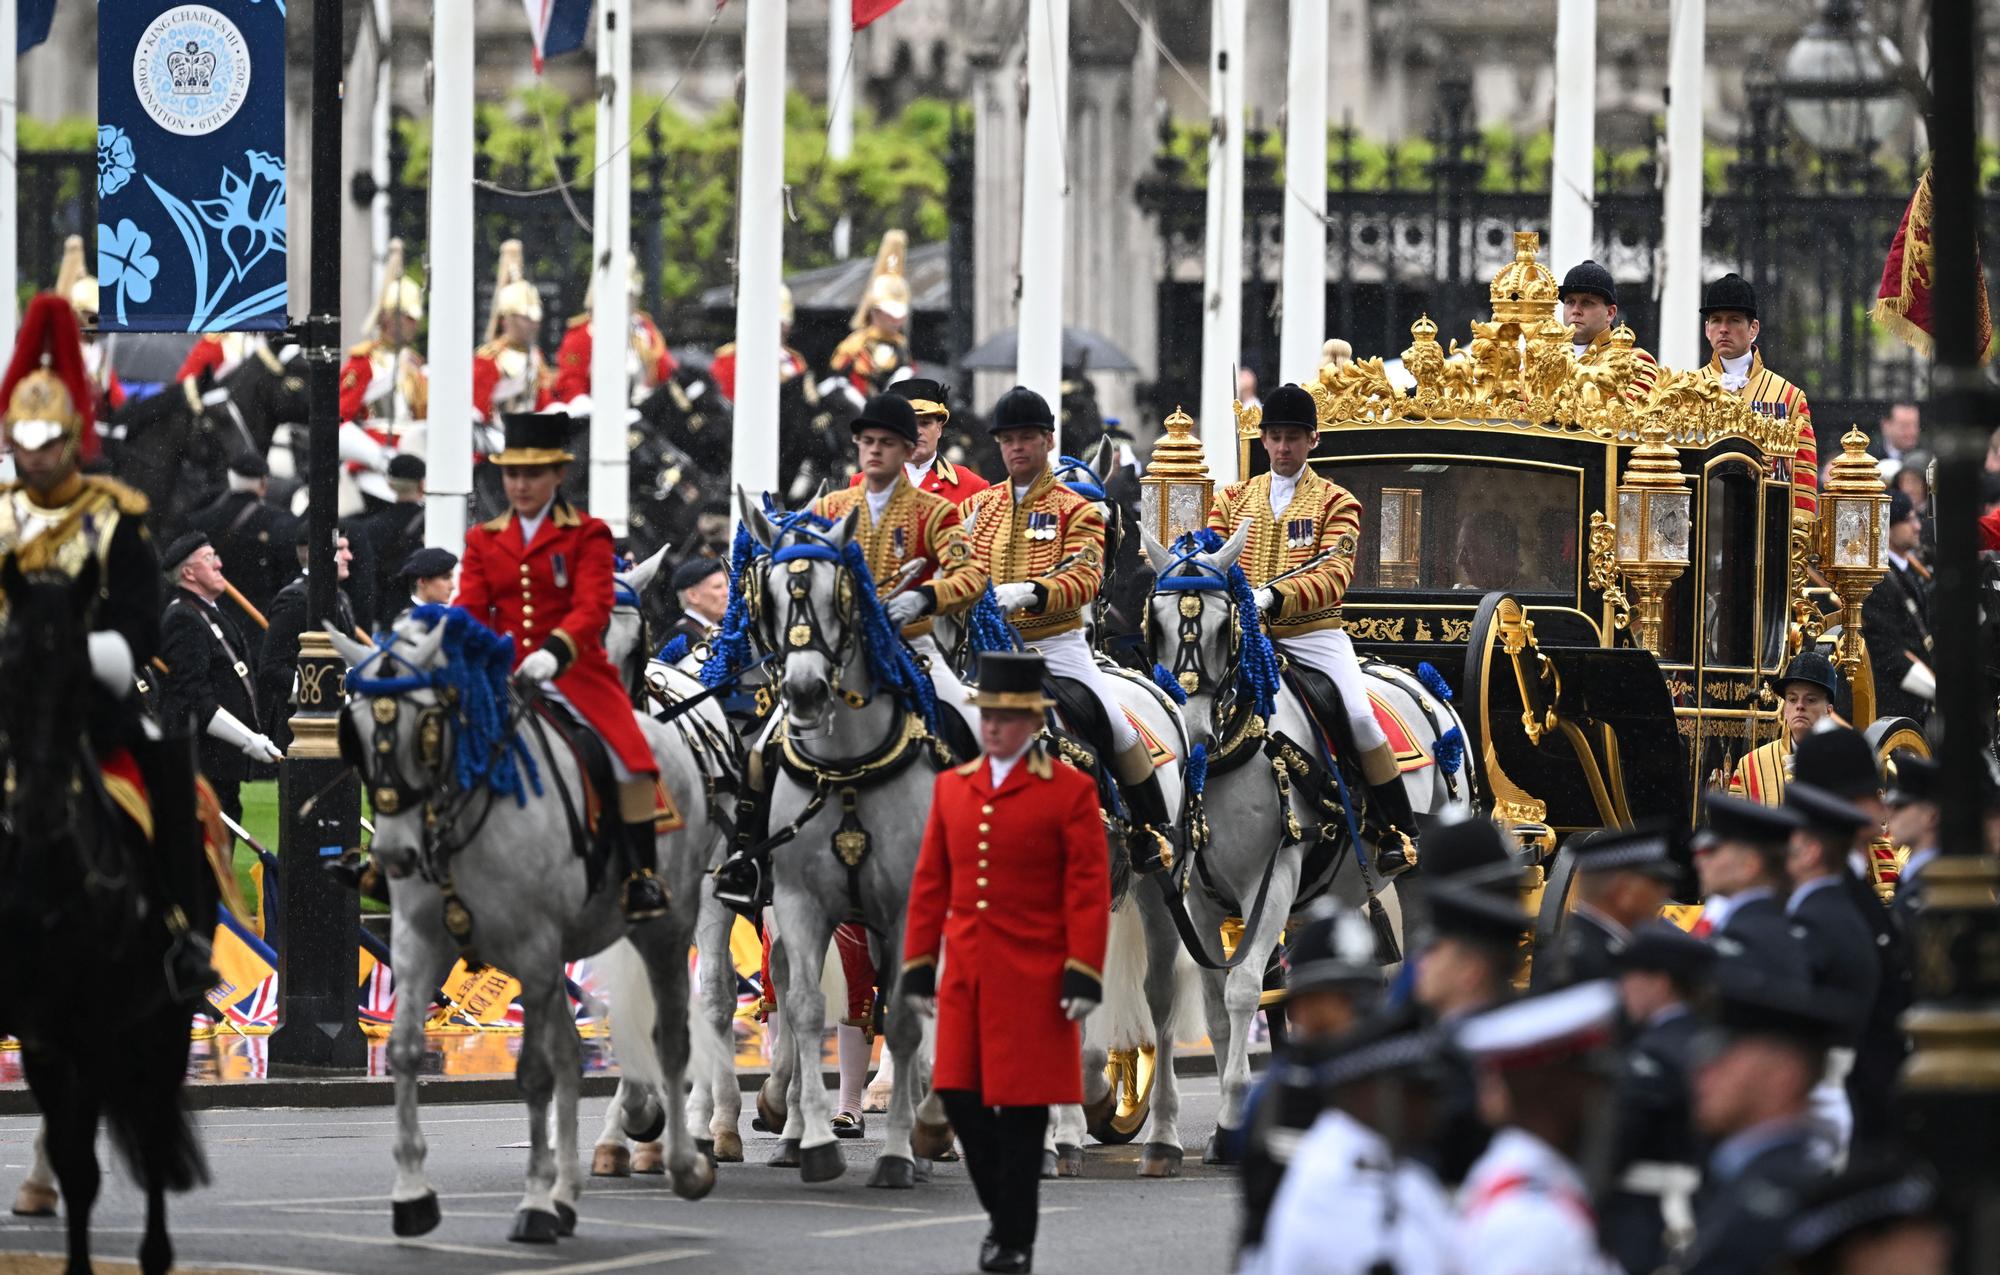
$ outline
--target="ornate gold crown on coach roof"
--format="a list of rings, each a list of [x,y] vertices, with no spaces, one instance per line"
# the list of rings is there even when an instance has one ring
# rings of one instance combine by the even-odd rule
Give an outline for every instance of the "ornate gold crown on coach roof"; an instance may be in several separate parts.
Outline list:
[[[1380,357],[1324,366],[1302,383],[1314,399],[1321,429],[1370,428],[1389,424],[1443,422],[1637,445],[1649,423],[1657,421],[1673,447],[1704,448],[1723,437],[1743,438],[1769,455],[1793,456],[1798,443],[1798,419],[1761,417],[1743,398],[1727,393],[1710,370],[1659,370],[1648,394],[1631,391],[1638,355],[1630,330],[1621,325],[1605,354],[1587,365],[1576,360],[1569,327],[1557,316],[1558,286],[1553,272],[1539,261],[1539,234],[1523,230],[1514,234],[1515,256],[1494,275],[1489,290],[1490,318],[1471,321],[1469,343],[1440,345],[1438,324],[1426,313],[1411,324],[1411,345],[1401,353],[1402,369],[1414,386],[1406,391],[1393,382]],[[1261,412],[1236,405],[1238,436],[1247,440],[1260,434]]]

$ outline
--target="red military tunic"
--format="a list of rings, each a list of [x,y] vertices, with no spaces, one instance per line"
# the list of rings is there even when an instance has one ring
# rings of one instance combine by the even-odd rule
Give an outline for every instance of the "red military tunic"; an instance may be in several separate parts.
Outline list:
[[[918,490],[937,495],[955,504],[962,504],[966,499],[991,485],[984,478],[969,468],[954,465],[939,454],[925,472],[921,482],[917,484]],[[849,487],[860,485],[863,477],[858,473],[850,477]]]
[[[1795,419],[1799,425],[1796,455],[1792,462],[1795,510],[1817,515],[1818,504],[1818,454],[1808,398],[1796,385],[1765,367],[1760,348],[1753,347],[1746,386],[1733,393],[1748,400],[1753,411],[1780,421]],[[1719,376],[1723,373],[1720,357],[1713,354],[1707,368]]]
[[[552,380],[539,349],[517,349],[504,341],[496,340],[480,347],[475,353],[473,369],[473,407],[482,421],[497,421],[497,413],[541,411],[554,401],[551,391]],[[498,398],[503,392],[510,397]]]
[[[593,346],[592,326],[588,314],[573,317],[557,352],[553,399],[556,403],[568,403],[591,393]],[[634,311],[633,316],[634,330],[631,345],[643,372],[643,390],[657,388],[671,378],[677,366],[655,321],[643,311]]]
[[[710,366],[710,378],[724,397],[733,401],[735,396],[736,351],[734,343],[727,343],[717,349]],[[807,372],[807,365],[803,355],[790,347],[781,345],[779,360],[779,375],[781,384]]]
[[[1079,1026],[1066,1018],[1060,1006],[1064,970],[1074,967],[1101,981],[1111,905],[1108,852],[1094,784],[1079,771],[1031,747],[995,793],[990,762],[985,756],[939,775],[908,901],[904,970],[942,961],[933,1087],[977,1092],[988,1106],[1029,1106],[1082,1102]]]
[[[657,767],[624,687],[602,647],[602,636],[611,614],[614,592],[613,539],[605,522],[580,514],[558,497],[529,545],[523,545],[519,518],[511,511],[472,530],[467,536],[454,605],[463,607],[491,629],[516,638],[516,665],[532,650],[549,648],[560,660],[554,685],[633,774],[657,774]]]

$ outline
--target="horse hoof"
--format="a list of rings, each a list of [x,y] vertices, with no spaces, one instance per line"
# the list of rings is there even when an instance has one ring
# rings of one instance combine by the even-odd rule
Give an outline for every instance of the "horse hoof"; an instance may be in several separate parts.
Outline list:
[[[54,1216],[59,1197],[57,1190],[51,1187],[31,1182],[24,1182],[19,1189],[11,1210],[16,1216],[31,1217],[45,1217]]]
[[[392,1227],[394,1234],[400,1237],[412,1237],[426,1234],[440,1225],[441,1213],[437,1196],[433,1191],[418,1198],[406,1201],[396,1201],[392,1203]]]
[[[638,1144],[634,1149],[631,1160],[632,1171],[636,1174],[659,1175],[665,1173],[663,1150],[662,1144],[656,1141],[646,1141]]]
[[[622,1144],[600,1144],[594,1149],[591,1174],[596,1177],[629,1177],[632,1171],[629,1152]]]
[[[799,1154],[799,1165],[801,1180],[807,1183],[816,1183],[835,1180],[845,1173],[844,1157],[835,1143],[829,1142],[812,1148],[804,1148]]]
[[[1043,1150],[1041,1160],[1040,1177],[1044,1180],[1052,1180],[1058,1176],[1058,1160],[1057,1153],[1052,1150]]]
[[[801,1164],[800,1140],[791,1138],[782,1138],[777,1149],[767,1163],[769,1167],[784,1168],[798,1168]]]
[[[714,1162],[706,1156],[696,1157],[694,1165],[687,1171],[673,1175],[672,1188],[676,1195],[685,1200],[694,1201],[702,1199],[712,1191],[716,1182]]]
[[[1103,1140],[1099,1131],[1108,1128],[1111,1117],[1116,1114],[1118,1101],[1118,1087],[1108,1085],[1103,1099],[1096,1103],[1085,1103],[1083,1109],[1086,1130],[1089,1134]]]
[[[917,1183],[916,1163],[910,1158],[887,1155],[879,1157],[867,1186],[875,1188],[896,1189],[912,1189]]]
[[[718,1135],[713,1141],[713,1159],[719,1163],[741,1163],[744,1159],[744,1149],[742,1140],[739,1134],[732,1129]]]
[[[950,1123],[929,1124],[919,1121],[913,1127],[911,1138],[913,1152],[916,1157],[931,1159],[947,1158],[952,1149],[953,1131]]]
[[[559,1236],[568,1237],[574,1235],[577,1223],[577,1212],[571,1205],[558,1201],[555,1206],[559,1225]]]
[[[1081,1178],[1083,1170],[1083,1153],[1080,1145],[1058,1143],[1055,1153],[1056,1159],[1056,1172],[1058,1177]]]
[[[1149,1142],[1144,1146],[1138,1175],[1143,1178],[1165,1179],[1179,1177],[1184,1154],[1180,1147],[1165,1143]]]
[[[918,1156],[914,1161],[914,1174],[915,1182],[920,1185],[929,1184],[932,1180],[932,1161]]]
[[[553,1244],[560,1237],[562,1222],[555,1212],[525,1208],[517,1211],[508,1239],[513,1242],[535,1244]]]
[[[1237,1132],[1222,1126],[1218,1126],[1208,1143],[1203,1156],[1203,1163],[1209,1165],[1232,1165],[1239,1162],[1239,1158],[1233,1153],[1238,1137]]]
[[[623,1131],[635,1143],[655,1143],[662,1136],[666,1121],[666,1116],[663,1104],[649,1103],[648,1108],[651,1114],[643,1125],[637,1128],[626,1126]]]
[[[769,1094],[770,1082],[768,1078],[757,1090],[755,1102],[757,1121],[761,1121],[761,1132],[781,1133],[786,1123],[787,1112],[782,1091],[774,1100]]]

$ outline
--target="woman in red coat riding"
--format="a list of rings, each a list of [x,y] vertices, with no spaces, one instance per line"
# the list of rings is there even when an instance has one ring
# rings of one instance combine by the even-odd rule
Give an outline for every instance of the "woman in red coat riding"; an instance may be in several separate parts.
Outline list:
[[[939,775],[909,896],[901,992],[921,1012],[939,1014],[933,1083],[964,1148],[966,1165],[993,1226],[980,1254],[982,1272],[1026,1272],[1031,1269],[1042,1149],[1050,1105],[1082,1102],[1079,1023],[1102,998],[1101,979],[1111,907],[1108,851],[1094,783],[1080,772],[1033,746],[1046,706],[1041,655],[994,653],[980,662],[981,758]]]
[[[657,877],[657,765],[624,688],[601,644],[614,600],[614,554],[612,533],[603,521],[578,512],[562,496],[559,488],[573,455],[566,449],[573,418],[563,413],[525,413],[505,416],[505,450],[489,459],[502,469],[510,511],[468,532],[455,602],[491,628],[516,639],[516,680],[537,685],[572,708],[604,739],[619,786],[618,801],[630,871],[621,900],[627,920],[642,921],[666,913],[668,893]]]

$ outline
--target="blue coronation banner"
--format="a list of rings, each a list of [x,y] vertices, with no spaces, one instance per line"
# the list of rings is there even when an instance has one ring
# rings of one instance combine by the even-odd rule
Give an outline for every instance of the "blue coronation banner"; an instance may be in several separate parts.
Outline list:
[[[98,5],[99,80],[97,273],[100,287],[100,327],[107,331],[192,332],[281,329],[287,325],[284,0],[209,0],[169,5],[156,0],[118,0]]]

